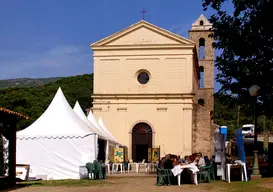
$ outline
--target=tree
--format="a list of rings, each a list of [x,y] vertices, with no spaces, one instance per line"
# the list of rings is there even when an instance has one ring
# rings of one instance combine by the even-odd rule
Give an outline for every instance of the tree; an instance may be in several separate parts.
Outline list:
[[[250,97],[248,91],[249,87],[255,84],[259,85],[261,89],[259,100],[265,113],[273,113],[272,107],[273,91],[273,20],[271,15],[273,8],[273,0],[233,0],[234,10],[232,14],[227,13],[224,9],[223,4],[228,0],[202,0],[204,11],[211,7],[216,13],[212,15],[209,20],[213,25],[214,33],[210,36],[215,39],[214,48],[222,51],[220,56],[216,57],[215,65],[220,72],[216,77],[216,79],[222,86],[220,91],[237,98],[242,103],[250,103]]]
[[[20,130],[28,126],[41,116],[51,102],[59,87],[61,87],[64,93],[66,98],[71,106],[74,107],[75,102],[78,100],[83,110],[92,107],[92,99],[91,97],[93,89],[93,74],[86,74],[77,76],[60,78],[59,80],[47,83],[42,86],[35,86],[35,84],[32,86],[13,87],[4,89],[0,89],[0,106],[6,108],[16,111],[31,117],[30,121],[19,120],[17,129]]]

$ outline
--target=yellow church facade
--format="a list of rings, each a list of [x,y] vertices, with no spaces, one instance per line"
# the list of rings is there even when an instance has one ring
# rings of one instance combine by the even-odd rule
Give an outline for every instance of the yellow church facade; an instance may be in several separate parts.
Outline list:
[[[194,41],[182,37],[142,20],[121,31],[92,44],[91,47],[93,51],[94,65],[93,105],[92,110],[96,118],[102,117],[106,126],[109,130],[120,142],[128,147],[128,152],[129,158],[135,161],[139,161],[143,159],[147,160],[148,148],[160,148],[160,156],[170,153],[184,156],[191,154],[195,151],[194,131],[196,126],[196,107],[198,104],[198,97],[200,74],[200,68],[198,58],[198,50]]]

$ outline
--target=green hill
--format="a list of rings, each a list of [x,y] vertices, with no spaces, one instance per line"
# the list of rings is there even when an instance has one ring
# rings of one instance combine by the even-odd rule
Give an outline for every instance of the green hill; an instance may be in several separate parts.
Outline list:
[[[72,108],[73,107],[77,99],[84,110],[92,106],[92,101],[91,96],[93,92],[93,74],[84,74],[86,75],[73,76],[71,77],[42,79],[43,83],[39,84],[40,79],[33,79],[32,83],[23,83],[18,87],[12,87],[0,89],[0,106],[11,109],[31,117],[31,121],[20,120],[17,128],[21,129],[26,127],[39,117],[47,108],[56,92],[60,86]],[[229,127],[229,129],[236,129],[237,120],[237,100],[219,93],[214,94],[215,109],[214,110],[214,122],[220,125],[225,125]],[[251,122],[251,113],[249,112],[251,108],[249,105],[241,105],[240,114],[240,125]],[[268,130],[273,128],[273,117],[266,117],[266,126]],[[259,116],[258,121],[259,126],[263,127],[265,121],[263,116]],[[8,86],[7,82],[4,86]],[[9,80],[4,80],[7,81],[12,82]]]
[[[0,89],[12,87],[30,87],[42,85],[47,84],[47,83],[56,81],[62,78],[60,77],[55,77],[51,78],[22,78],[12,79],[0,80]]]
[[[86,74],[77,76],[60,78],[52,82],[44,84],[37,86],[37,84],[32,84],[32,87],[28,86],[24,87],[11,87],[3,89],[0,89],[0,106],[22,113],[31,117],[31,121],[20,120],[17,129],[22,129],[29,125],[41,115],[46,109],[52,100],[58,88],[61,87],[69,103],[73,107],[77,99],[84,110],[91,107],[91,98],[93,87],[93,74]],[[52,78],[45,80],[48,81],[52,80]]]

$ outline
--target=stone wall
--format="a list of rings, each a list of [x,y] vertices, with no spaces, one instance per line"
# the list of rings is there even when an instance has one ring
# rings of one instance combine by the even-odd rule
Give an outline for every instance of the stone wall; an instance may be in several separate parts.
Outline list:
[[[207,108],[197,104],[194,108],[194,117],[195,115],[193,134],[193,153],[197,152],[201,152],[204,155],[211,157],[212,154],[213,156],[213,149],[214,149],[212,141],[212,136],[213,134],[212,129],[211,110],[207,109]]]
[[[197,93],[197,99],[203,99],[204,101],[204,107],[205,107],[210,110],[213,111],[214,109],[214,89],[212,88],[200,88]]]
[[[205,40],[205,59],[203,60],[214,60],[214,49],[212,45],[212,44],[214,41],[213,39],[208,36],[212,33],[212,32],[208,30],[190,30],[189,33],[189,38],[196,43],[196,47],[199,55],[199,40],[200,38],[204,38]]]

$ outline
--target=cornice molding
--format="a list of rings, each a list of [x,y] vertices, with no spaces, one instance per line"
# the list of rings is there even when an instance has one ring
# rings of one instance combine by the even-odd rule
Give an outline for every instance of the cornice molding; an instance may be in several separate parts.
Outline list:
[[[174,104],[178,105],[189,104],[195,104],[192,102],[174,101],[173,102],[171,101],[159,101],[149,100],[141,102],[131,101],[132,100],[128,100],[126,101],[115,101],[117,102],[113,101],[109,102],[101,101],[93,101],[92,104],[95,105],[103,106],[116,105],[122,105],[135,104],[140,105],[138,104],[142,104],[159,105],[163,105]]]
[[[192,99],[195,95],[195,93],[160,93],[142,94],[136,94],[138,93],[132,94],[121,94],[116,93],[118,94],[93,94],[91,97],[94,99],[156,99],[176,99],[187,98]]]
[[[120,57],[136,57],[136,56],[140,57],[144,56],[142,57],[155,57],[153,56],[160,57],[177,56],[191,56],[195,54],[193,53],[181,53],[177,54],[171,53],[163,53],[159,54],[161,53],[155,54],[155,53],[139,54],[130,54],[127,52],[120,54],[108,55],[110,54],[104,54],[98,53],[100,54],[94,53],[93,56],[94,57],[116,58],[120,59]]]
[[[102,107],[92,107],[92,109],[91,107],[92,111],[102,111]]]
[[[149,44],[150,45],[122,45],[104,46],[92,47],[93,51],[111,50],[115,51],[116,50],[152,50],[159,49],[163,50],[170,49],[194,49],[195,47],[195,45],[174,45],[176,44],[172,45],[158,44],[153,45]]]

